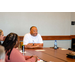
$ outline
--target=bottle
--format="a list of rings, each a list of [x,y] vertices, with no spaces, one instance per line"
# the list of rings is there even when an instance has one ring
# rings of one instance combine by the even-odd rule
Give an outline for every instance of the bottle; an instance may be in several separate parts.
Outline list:
[[[55,39],[54,45],[54,49],[57,49],[57,41]]]
[[[22,52],[26,51],[25,50],[25,48],[23,44],[22,46]]]

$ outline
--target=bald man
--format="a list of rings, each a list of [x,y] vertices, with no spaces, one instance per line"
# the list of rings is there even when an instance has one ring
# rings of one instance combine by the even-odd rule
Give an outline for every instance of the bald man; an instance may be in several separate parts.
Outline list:
[[[43,48],[43,41],[41,35],[39,34],[38,33],[37,27],[33,26],[30,28],[30,33],[25,34],[23,41],[23,45],[25,45],[25,48]]]

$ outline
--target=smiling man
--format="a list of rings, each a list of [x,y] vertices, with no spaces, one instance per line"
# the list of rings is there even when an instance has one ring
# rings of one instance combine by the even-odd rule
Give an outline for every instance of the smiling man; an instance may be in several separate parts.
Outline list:
[[[30,28],[30,33],[25,34],[23,41],[23,43],[25,46],[25,48],[43,48],[43,41],[40,34],[38,34],[38,32],[37,27],[33,26]]]

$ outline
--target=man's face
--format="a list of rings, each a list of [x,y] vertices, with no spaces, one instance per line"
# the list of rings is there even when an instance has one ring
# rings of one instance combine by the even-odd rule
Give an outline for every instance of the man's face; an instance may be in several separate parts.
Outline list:
[[[0,41],[3,41],[4,36],[3,31],[0,36]]]
[[[33,27],[30,32],[31,35],[33,36],[37,36],[38,32],[37,28],[35,27]]]

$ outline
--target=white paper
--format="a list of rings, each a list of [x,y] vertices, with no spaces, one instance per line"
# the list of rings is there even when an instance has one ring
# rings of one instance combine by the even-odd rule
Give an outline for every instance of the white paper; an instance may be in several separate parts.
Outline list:
[[[43,49],[41,50],[34,50],[37,51],[46,51]]]
[[[68,49],[62,48],[60,49],[62,50],[66,50]]]

